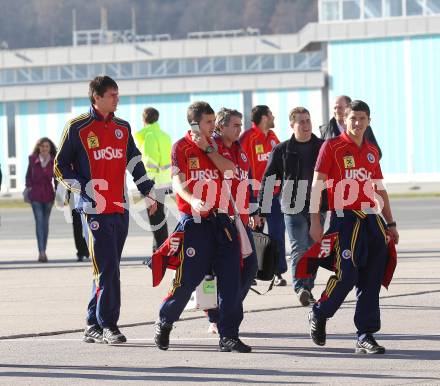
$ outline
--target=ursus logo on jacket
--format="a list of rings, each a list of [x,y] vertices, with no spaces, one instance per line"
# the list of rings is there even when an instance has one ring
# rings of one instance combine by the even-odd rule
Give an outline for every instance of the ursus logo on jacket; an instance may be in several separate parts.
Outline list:
[[[121,159],[123,156],[123,149],[115,149],[110,146],[109,146],[104,149],[94,150],[93,153],[94,159],[97,160],[106,159],[104,160]]]

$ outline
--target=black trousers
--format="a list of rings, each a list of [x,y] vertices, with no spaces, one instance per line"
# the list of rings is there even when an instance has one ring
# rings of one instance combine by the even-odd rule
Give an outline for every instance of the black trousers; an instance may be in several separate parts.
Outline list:
[[[158,206],[157,207],[157,211],[152,215],[148,214],[149,221],[151,226],[153,230],[153,252],[161,246],[165,241],[168,237],[168,232],[167,223],[165,217],[164,208],[164,204],[158,201],[157,202]]]
[[[76,210],[72,210],[72,220],[74,239],[78,257],[82,256],[89,257],[89,252],[86,241],[85,240],[83,234],[83,230],[82,225],[81,216]]]

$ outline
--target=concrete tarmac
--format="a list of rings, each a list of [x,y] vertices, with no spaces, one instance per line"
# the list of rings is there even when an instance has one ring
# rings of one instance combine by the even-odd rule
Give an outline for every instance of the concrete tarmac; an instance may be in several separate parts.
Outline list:
[[[41,385],[159,384],[200,384],[369,384],[393,385],[412,384],[440,384],[440,229],[434,215],[427,215],[424,226],[413,225],[414,215],[409,211],[408,218],[398,220],[411,226],[402,226],[398,266],[389,290],[381,290],[382,330],[375,337],[388,350],[383,356],[354,355],[355,331],[353,320],[355,301],[354,292],[350,293],[343,306],[327,324],[327,343],[325,347],[315,346],[310,339],[307,318],[309,309],[300,306],[290,286],[276,288],[264,296],[249,293],[244,305],[246,313],[241,329],[242,340],[254,347],[251,354],[221,353],[217,351],[218,337],[207,333],[208,322],[201,311],[186,311],[171,333],[171,347],[165,352],[158,350],[153,343],[153,325],[158,309],[171,281],[172,273],[168,273],[159,287],[151,288],[151,271],[141,264],[142,258],[151,250],[151,236],[132,231],[127,241],[121,268],[122,294],[121,327],[129,341],[120,347],[81,342],[86,305],[90,290],[92,268],[90,262],[78,263],[73,260],[73,243],[68,231],[70,224],[58,225],[67,228],[54,231],[58,236],[50,240],[49,264],[35,263],[35,239],[28,237],[0,237],[0,384]],[[330,273],[321,269],[316,280],[315,297],[319,296]],[[23,234],[32,234],[32,221],[20,223]],[[19,217],[13,210],[2,209],[2,218]],[[414,202],[409,200],[401,205],[410,209]],[[259,281],[257,288],[262,290],[267,284]],[[439,210],[433,206],[432,214]]]

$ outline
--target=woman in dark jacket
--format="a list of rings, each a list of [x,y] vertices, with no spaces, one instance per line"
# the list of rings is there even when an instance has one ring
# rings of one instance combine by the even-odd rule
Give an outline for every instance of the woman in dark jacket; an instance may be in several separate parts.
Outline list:
[[[44,137],[38,140],[32,153],[29,157],[29,163],[26,175],[26,186],[29,191],[29,197],[34,215],[36,224],[36,233],[39,252],[38,262],[47,262],[46,248],[49,228],[49,219],[55,196],[54,185],[53,163],[56,152],[56,148],[53,142],[48,137]]]

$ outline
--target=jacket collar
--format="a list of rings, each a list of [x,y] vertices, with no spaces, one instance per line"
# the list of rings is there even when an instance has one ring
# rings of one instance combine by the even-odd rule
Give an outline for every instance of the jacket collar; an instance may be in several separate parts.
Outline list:
[[[262,130],[253,122],[251,127],[250,130],[253,130],[258,136],[261,140],[267,140],[270,138],[272,138],[274,133],[272,129],[269,129],[267,135],[268,136],[265,136]]]
[[[160,130],[160,127],[158,122],[156,120],[156,122],[149,124],[145,125],[143,129],[144,130],[156,130],[154,131]]]
[[[340,135],[341,133],[340,131],[335,117],[332,117],[330,120],[330,125],[332,133],[332,137],[335,137]]]
[[[345,130],[340,136],[344,141],[354,147],[360,151],[368,142],[365,137],[365,132],[364,135],[363,140],[361,146],[359,147],[351,138],[347,133]]]
[[[96,120],[100,121],[104,121],[104,118],[102,114],[93,107],[93,106],[94,105],[90,106],[90,110],[89,110],[92,117]],[[107,122],[113,119],[114,115],[114,113],[109,113],[108,118],[107,116],[106,122]]]
[[[309,143],[314,144],[318,141],[318,137],[314,134],[312,132],[311,139],[307,142],[298,142],[293,134],[288,142],[287,149],[289,152],[296,153],[295,148],[294,150],[294,145],[298,144]]]

